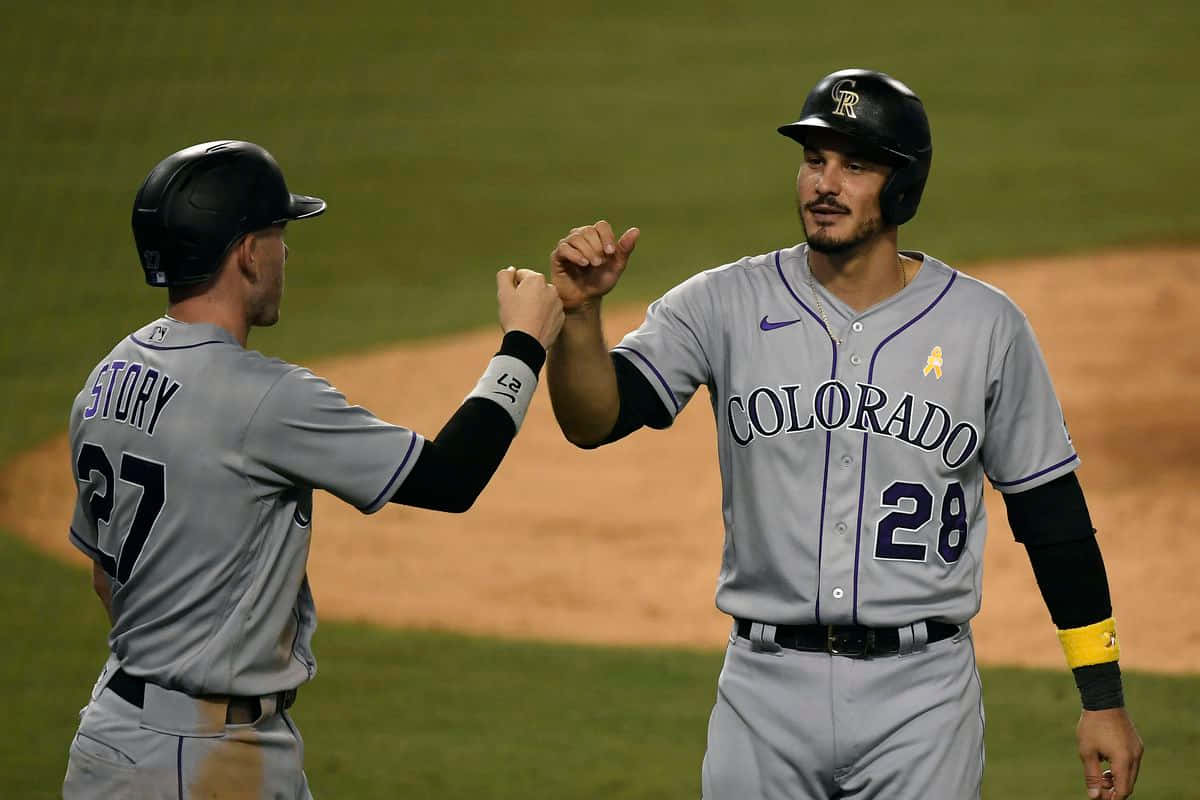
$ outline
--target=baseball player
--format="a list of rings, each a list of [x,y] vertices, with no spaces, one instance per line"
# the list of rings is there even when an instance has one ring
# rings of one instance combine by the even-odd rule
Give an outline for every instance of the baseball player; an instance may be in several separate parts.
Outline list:
[[[317,619],[306,575],[314,489],[323,489],[370,515],[392,502],[445,511],[464,512],[486,485],[522,424],[548,347],[562,325],[561,301],[538,272],[503,270],[497,274],[502,343],[476,386],[434,439],[380,420],[309,371],[246,349],[249,330],[278,321],[287,251],[285,224],[323,213],[323,199],[289,193],[277,163],[265,149],[246,141],[203,143],[172,154],[151,170],[133,202],[133,231],[147,283],[169,289],[168,313],[121,339],[90,373],[70,412],[71,465],[79,490],[69,539],[94,561],[94,585],[110,616],[110,652],[70,747],[65,798],[309,798],[301,736],[286,711],[317,670],[311,642]],[[420,375],[396,375],[395,391],[420,391]]]
[[[795,191],[806,242],[698,273],[650,305],[644,323],[609,352],[601,333],[601,300],[619,279],[641,233],[633,227],[617,238],[606,221],[571,230],[551,254],[552,277],[567,310],[564,328],[549,357],[548,378],[555,414],[568,440],[586,449],[614,441],[643,426],[667,428],[700,385],[708,387],[715,417],[726,537],[715,603],[734,620],[708,732],[701,791],[708,800],[757,798],[978,799],[983,771],[983,711],[969,623],[979,609],[986,521],[982,496],[985,476],[1004,495],[1016,539],[1024,544],[1082,695],[1078,737],[1088,797],[1125,798],[1131,793],[1143,748],[1123,705],[1116,636],[1105,571],[1075,470],[1079,463],[1038,346],[1025,316],[1004,294],[922,252],[897,249],[897,229],[916,213],[931,162],[931,138],[923,104],[904,84],[878,72],[850,69],[824,77],[807,96],[800,118],[778,130],[804,147]]]

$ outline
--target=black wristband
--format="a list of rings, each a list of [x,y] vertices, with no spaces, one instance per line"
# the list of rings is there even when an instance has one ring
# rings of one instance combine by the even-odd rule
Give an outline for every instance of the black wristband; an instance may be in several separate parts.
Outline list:
[[[1119,664],[1114,661],[1101,664],[1078,667],[1073,670],[1075,681],[1080,693],[1083,709],[1093,711],[1124,707],[1123,689]]]
[[[503,338],[500,349],[496,355],[505,355],[517,358],[526,364],[536,376],[544,364],[546,356],[546,350],[535,337],[526,332],[518,330],[514,330],[506,333]]]

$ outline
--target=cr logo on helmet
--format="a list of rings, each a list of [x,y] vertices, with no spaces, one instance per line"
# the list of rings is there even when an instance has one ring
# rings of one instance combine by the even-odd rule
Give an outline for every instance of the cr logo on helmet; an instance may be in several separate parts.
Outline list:
[[[836,103],[832,113],[836,115],[852,118],[857,118],[854,109],[860,100],[859,94],[846,87],[854,87],[856,82],[850,78],[836,82],[830,94]]]

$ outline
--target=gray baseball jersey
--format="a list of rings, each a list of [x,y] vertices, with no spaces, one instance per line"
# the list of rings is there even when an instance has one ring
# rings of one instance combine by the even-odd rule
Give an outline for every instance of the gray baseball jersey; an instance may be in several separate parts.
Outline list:
[[[644,324],[613,349],[643,372],[672,416],[678,413],[701,384],[709,387],[716,421],[726,536],[716,598],[719,609],[733,616],[779,624],[851,624],[900,627],[925,618],[964,623],[979,611],[986,520],[982,496],[984,475],[1003,493],[1030,489],[1075,469],[1078,462],[1042,356],[1025,316],[1005,294],[922,253],[905,253],[924,262],[914,280],[901,291],[859,314],[808,278],[806,244],[701,272],[651,304]],[[839,345],[826,333],[812,293],[814,286]]]
[[[314,676],[316,665],[310,645],[317,619],[305,572],[309,544],[313,488],[325,489],[369,514],[383,507],[405,479],[422,449],[423,439],[413,431],[381,421],[305,369],[244,349],[223,328],[160,318],[118,343],[93,370],[73,405],[69,423],[72,466],[78,482],[78,498],[69,539],[102,566],[112,579],[114,621],[109,640],[113,654],[127,673],[188,694],[262,695],[295,687]]]

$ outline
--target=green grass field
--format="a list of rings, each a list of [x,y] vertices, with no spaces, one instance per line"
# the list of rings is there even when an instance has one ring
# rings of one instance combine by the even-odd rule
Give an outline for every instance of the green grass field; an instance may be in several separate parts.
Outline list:
[[[131,2],[7,4],[0,42],[6,113],[0,125],[0,167],[6,183],[0,226],[3,397],[0,460],[59,432],[82,377],[118,336],[161,311],[164,297],[142,284],[128,225],[132,193],[155,160],[184,145],[225,136],[258,140],[276,153],[295,191],[323,195],[331,206],[323,219],[294,226],[283,324],[255,335],[251,346],[298,361],[492,323],[494,268],[510,263],[539,265],[566,228],[602,217],[643,228],[643,241],[615,300],[648,300],[695,270],[796,241],[791,187],[800,152],[773,129],[797,115],[807,89],[822,73],[850,64],[886,69],[914,86],[929,107],[935,138],[934,167],[921,212],[902,240],[952,262],[1200,238],[1193,197],[1200,173],[1192,138],[1200,119],[1194,100],[1196,5],[1177,0],[1137,10],[1118,2],[920,3],[814,7],[781,3],[489,3],[429,6],[373,0],[195,4]],[[373,629],[325,622],[315,641],[323,669],[295,710],[308,741],[308,771],[318,797],[694,797],[720,653],[598,649]],[[0,738],[0,797],[55,797],[76,712],[104,655],[104,623],[84,573],[49,561],[4,534],[0,551],[12,577],[0,584],[5,648],[0,697],[10,723]],[[1068,673],[988,669],[984,674],[990,742],[985,797],[1082,797],[1072,735],[1077,702]],[[1200,679],[1132,674],[1126,692],[1148,748],[1138,797],[1194,798],[1191,762],[1200,745]]]

